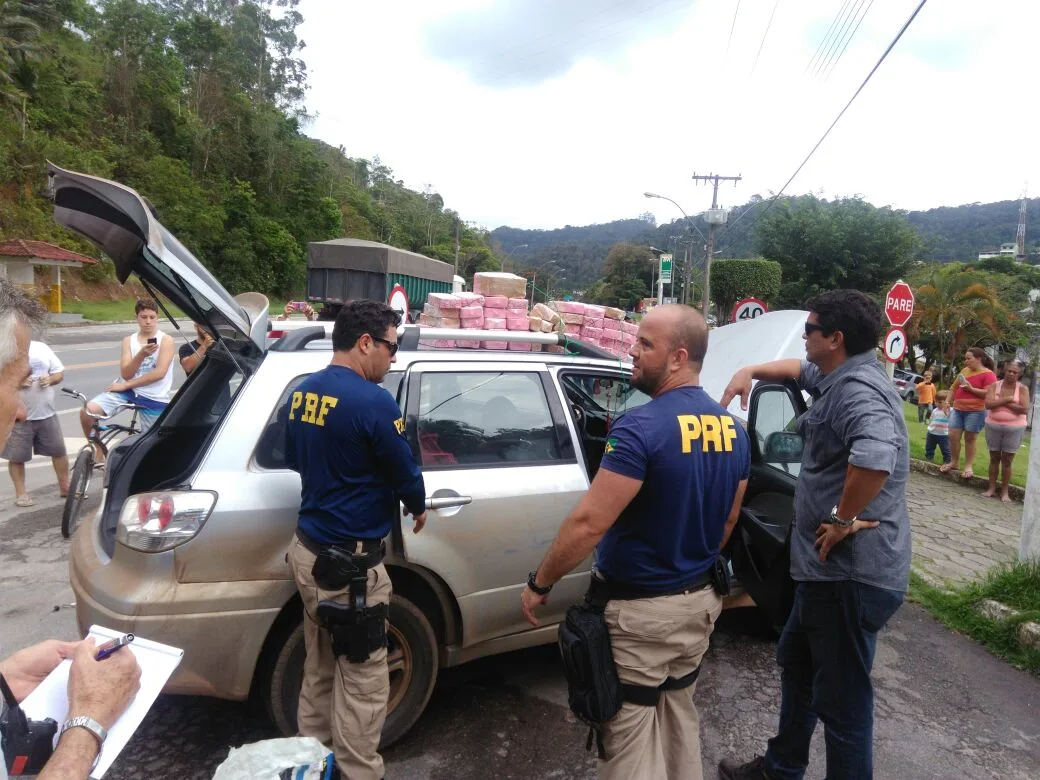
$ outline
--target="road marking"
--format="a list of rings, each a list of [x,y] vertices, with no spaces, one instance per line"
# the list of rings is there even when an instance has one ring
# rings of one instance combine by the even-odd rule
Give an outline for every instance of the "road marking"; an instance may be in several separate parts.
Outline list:
[[[70,365],[66,365],[64,370],[67,371],[106,367],[116,366],[120,364],[120,360],[114,360],[112,361],[104,361],[89,363]]]

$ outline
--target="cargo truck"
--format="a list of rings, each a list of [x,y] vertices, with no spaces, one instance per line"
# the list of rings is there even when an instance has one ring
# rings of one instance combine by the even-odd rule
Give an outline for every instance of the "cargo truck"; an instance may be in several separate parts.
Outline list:
[[[321,304],[319,320],[333,320],[344,303],[358,299],[372,299],[386,302],[393,288],[400,284],[407,294],[410,313],[416,314],[421,311],[429,292],[451,293],[453,288],[454,270],[452,265],[423,255],[376,242],[352,238],[343,238],[308,244],[306,299],[313,304]]]

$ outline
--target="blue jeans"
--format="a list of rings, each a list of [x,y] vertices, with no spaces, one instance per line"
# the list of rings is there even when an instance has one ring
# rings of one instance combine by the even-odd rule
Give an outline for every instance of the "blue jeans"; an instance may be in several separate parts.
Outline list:
[[[808,765],[810,742],[818,720],[823,720],[825,732],[827,780],[868,780],[872,779],[873,691],[870,675],[875,653],[877,633],[901,605],[904,593],[849,581],[797,583],[794,605],[778,644],[777,659],[782,669],[782,697],[778,734],[769,741],[765,761],[769,780],[801,780]]]
[[[944,436],[928,433],[926,435],[925,451],[926,459],[932,463],[936,447],[938,447],[942,455],[944,464],[950,463],[952,459],[948,435]]]

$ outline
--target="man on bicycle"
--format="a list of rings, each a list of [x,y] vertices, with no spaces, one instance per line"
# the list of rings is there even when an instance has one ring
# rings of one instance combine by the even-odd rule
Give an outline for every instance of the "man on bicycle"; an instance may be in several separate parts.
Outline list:
[[[158,329],[158,306],[152,299],[141,299],[134,305],[139,331],[123,339],[120,366],[120,380],[109,386],[107,391],[93,398],[79,414],[84,435],[88,437],[94,420],[88,412],[95,415],[109,415],[121,404],[133,403],[141,407],[139,417],[142,432],[147,431],[165,408],[169,400],[173,377],[173,362],[176,350],[173,339]]]

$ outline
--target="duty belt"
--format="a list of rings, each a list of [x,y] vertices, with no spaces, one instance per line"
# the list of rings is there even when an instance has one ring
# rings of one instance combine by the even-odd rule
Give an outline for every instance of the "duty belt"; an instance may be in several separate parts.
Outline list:
[[[597,597],[605,597],[604,601],[615,600],[634,600],[677,595],[695,592],[711,584],[713,579],[710,569],[686,583],[674,589],[662,590],[652,590],[631,585],[620,581],[607,579],[600,571],[593,575],[591,588],[596,590]]]
[[[296,527],[296,535],[302,545],[309,551],[315,555],[320,555],[322,551],[330,547],[338,549],[350,555],[356,566],[363,569],[373,568],[381,563],[385,557],[386,551],[385,541],[381,539],[345,539],[332,544],[320,543],[308,536],[301,528]]]

